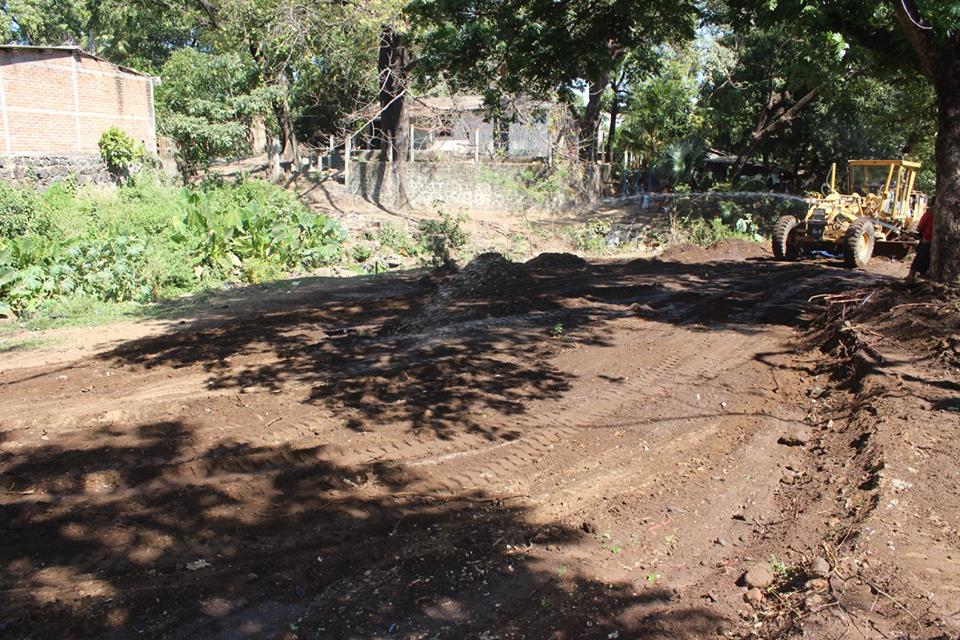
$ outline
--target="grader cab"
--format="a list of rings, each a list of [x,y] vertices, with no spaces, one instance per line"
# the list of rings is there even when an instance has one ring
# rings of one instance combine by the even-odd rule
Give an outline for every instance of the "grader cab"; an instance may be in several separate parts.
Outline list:
[[[850,160],[847,165],[846,194],[838,192],[836,186],[836,163],[832,166],[829,178],[821,194],[813,199],[802,221],[793,216],[782,216],[773,229],[773,253],[777,259],[797,260],[805,253],[820,250],[843,255],[845,265],[851,268],[863,267],[874,253],[904,255],[915,242],[910,235],[927,207],[927,196],[913,190],[920,163],[903,160]]]

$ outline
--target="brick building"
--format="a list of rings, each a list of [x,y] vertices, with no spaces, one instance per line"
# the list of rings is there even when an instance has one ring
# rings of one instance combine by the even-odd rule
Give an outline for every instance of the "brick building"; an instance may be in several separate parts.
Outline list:
[[[24,164],[43,173],[75,172],[75,166],[87,167],[99,157],[98,141],[103,131],[112,126],[120,127],[135,139],[142,141],[149,152],[157,153],[157,142],[154,107],[154,85],[159,79],[114,64],[74,47],[42,47],[2,45],[0,49],[0,169],[0,176],[15,180],[23,176],[10,175],[10,167],[19,167],[22,175]]]

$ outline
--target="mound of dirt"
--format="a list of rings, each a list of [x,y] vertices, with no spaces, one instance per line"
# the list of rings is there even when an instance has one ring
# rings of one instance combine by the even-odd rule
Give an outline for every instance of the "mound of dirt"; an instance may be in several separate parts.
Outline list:
[[[707,248],[691,244],[675,245],[667,248],[658,258],[662,260],[689,264],[722,260],[740,260],[752,258],[767,257],[769,253],[766,245],[745,240],[733,239],[725,239],[719,241]]]
[[[573,254],[567,253],[561,253],[545,252],[527,261],[524,265],[530,271],[556,272],[577,271],[585,269],[589,266],[588,262],[582,258]]]
[[[519,288],[532,283],[531,279],[524,266],[511,262],[498,253],[488,252],[479,255],[472,260],[460,271],[438,288],[433,302],[444,304],[466,299],[510,297],[515,296]]]
[[[877,338],[952,368],[960,369],[960,291],[925,281],[908,282],[894,281],[882,286],[851,291],[827,297],[828,308],[817,324],[821,329],[820,337],[824,350],[862,365],[854,372],[857,379],[865,373],[866,362],[860,362],[864,356],[878,363],[881,359],[872,346]]]
[[[388,333],[421,332],[481,318],[501,316],[526,311],[531,307],[524,297],[533,281],[525,266],[508,260],[498,253],[488,252],[477,256],[437,288],[435,293],[418,313],[402,321],[384,326],[384,331]]]

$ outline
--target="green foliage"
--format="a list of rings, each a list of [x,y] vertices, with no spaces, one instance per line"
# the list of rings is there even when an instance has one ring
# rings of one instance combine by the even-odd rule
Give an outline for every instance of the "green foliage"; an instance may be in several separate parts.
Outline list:
[[[184,212],[173,219],[174,239],[187,245],[194,258],[195,272],[200,279],[256,275],[260,277],[269,271],[262,265],[269,262],[281,269],[307,269],[333,263],[340,257],[346,232],[336,221],[308,210],[292,195],[269,183],[253,180],[232,188],[208,192],[185,190]],[[257,266],[246,269],[248,262]]]
[[[0,299],[18,313],[34,310],[43,300],[63,296],[90,296],[109,301],[142,301],[148,298],[150,290],[138,277],[145,253],[145,242],[124,236],[107,239],[92,238],[82,241],[66,244],[29,237],[0,241]]]
[[[351,253],[353,260],[358,263],[364,263],[373,256],[374,250],[370,246],[363,244],[358,244],[353,247]]]
[[[128,176],[132,165],[145,157],[145,151],[142,143],[135,140],[124,131],[116,126],[112,126],[103,132],[98,143],[101,157],[108,168],[115,176],[124,177]]]
[[[411,22],[417,26],[420,49],[417,71],[428,79],[442,77],[452,79],[456,86],[487,92],[489,102],[496,105],[498,95],[556,95],[558,86],[561,98],[574,98],[570,88],[584,79],[594,81],[611,73],[629,50],[651,48],[665,42],[690,38],[694,33],[697,8],[695,2],[641,3],[630,0],[543,2],[536,0],[413,0],[407,7]]]
[[[249,151],[247,131],[254,118],[268,114],[276,91],[259,86],[256,68],[247,57],[237,53],[212,54],[190,49],[181,49],[172,54],[161,70],[162,83],[157,90],[158,125],[161,133],[173,139],[177,145],[176,159],[181,171],[186,174],[192,174],[198,169],[206,167],[216,158],[240,155]]]
[[[696,80],[698,60],[691,57],[691,51],[668,49],[659,67],[652,73],[646,74],[629,86],[629,97],[619,138],[619,146],[637,153],[648,160],[659,158],[666,147],[679,142],[701,127],[702,114],[697,108],[699,87]]]
[[[571,232],[571,238],[574,246],[577,250],[590,253],[604,253],[608,247],[606,237],[612,228],[608,220],[595,219],[576,227]]]
[[[456,256],[458,251],[466,245],[468,236],[461,226],[462,218],[455,218],[446,213],[442,212],[439,220],[421,220],[418,224],[417,241],[423,252],[428,256],[427,261],[434,266],[440,266],[453,260]]]
[[[561,165],[551,167],[525,168],[514,176],[495,171],[487,167],[482,167],[478,174],[479,180],[496,186],[503,190],[511,192],[524,201],[536,205],[545,205],[556,200],[560,194],[571,189],[570,177],[572,173],[571,168]]]
[[[27,189],[22,189],[11,186],[5,182],[0,181],[0,238],[12,238],[26,234],[34,230],[41,223],[38,219],[41,208],[41,200],[34,191]]]
[[[402,229],[389,224],[382,224],[379,229],[377,236],[381,246],[386,247],[394,251],[401,256],[408,257],[416,256],[421,250],[414,239]]]
[[[270,183],[251,181],[204,190],[176,190],[141,174],[113,193],[79,190],[71,181],[55,184],[43,195],[12,190],[8,199],[0,188],[0,204],[20,198],[34,203],[22,234],[0,237],[0,314],[38,314],[42,309],[79,299],[115,303],[143,303],[214,285],[231,278],[254,283],[277,278],[290,270],[308,269],[337,260],[347,234],[337,222],[307,210],[293,195]],[[72,309],[85,305],[67,304]]]

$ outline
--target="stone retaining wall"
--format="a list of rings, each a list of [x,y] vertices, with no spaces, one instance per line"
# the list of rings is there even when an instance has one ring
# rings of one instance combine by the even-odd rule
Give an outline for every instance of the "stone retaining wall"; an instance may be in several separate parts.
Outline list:
[[[99,155],[94,156],[68,156],[60,157],[46,156],[0,156],[0,180],[22,186],[46,187],[58,180],[74,175],[80,184],[105,184],[113,182],[113,178]]]
[[[563,177],[553,176],[554,169],[541,162],[519,163],[415,162],[406,164],[406,192],[411,205],[418,207],[451,206],[484,210],[513,212],[532,209],[561,210],[595,202],[601,195],[607,165],[586,165],[580,168],[578,176],[568,171]],[[351,192],[367,200],[383,206],[396,206],[397,182],[392,163],[376,162],[351,162],[348,188]],[[543,188],[547,181],[552,186],[548,189]]]

